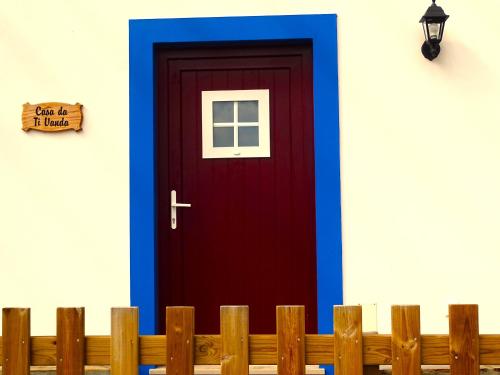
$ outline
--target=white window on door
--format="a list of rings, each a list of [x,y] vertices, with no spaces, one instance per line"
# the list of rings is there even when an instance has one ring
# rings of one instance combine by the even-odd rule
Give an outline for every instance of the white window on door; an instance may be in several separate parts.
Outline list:
[[[261,157],[270,157],[270,129],[269,90],[224,90],[222,91],[202,91],[202,150],[203,158],[238,158]]]

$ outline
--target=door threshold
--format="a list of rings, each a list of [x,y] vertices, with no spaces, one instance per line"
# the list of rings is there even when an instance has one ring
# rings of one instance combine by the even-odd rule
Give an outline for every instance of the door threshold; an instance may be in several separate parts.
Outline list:
[[[249,375],[277,375],[277,365],[249,365]],[[220,365],[195,365],[194,368],[194,375],[216,375],[220,374]],[[321,368],[317,365],[307,365],[305,375],[325,375],[325,370]],[[165,367],[160,367],[150,370],[149,375],[159,375],[166,374],[166,370]]]

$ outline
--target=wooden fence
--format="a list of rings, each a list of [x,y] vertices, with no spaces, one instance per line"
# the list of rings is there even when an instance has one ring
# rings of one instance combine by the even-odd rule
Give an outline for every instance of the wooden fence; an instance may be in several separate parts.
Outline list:
[[[146,336],[138,335],[138,308],[113,308],[111,312],[111,336],[84,336],[84,308],[57,308],[57,336],[30,336],[30,309],[3,308],[2,321],[3,337],[0,337],[0,363],[3,367],[3,375],[28,375],[30,365],[47,366],[56,365],[58,375],[83,374],[85,365],[110,365],[112,375],[138,374],[138,365],[166,365],[168,374],[191,375],[195,364],[221,364],[221,375],[247,375],[249,364],[277,364],[280,375],[302,375],[306,364],[333,364],[336,368],[336,375],[355,375],[367,373],[367,366],[392,364],[394,375],[407,375],[420,374],[420,366],[449,364],[452,375],[479,374],[479,365],[500,364],[500,335],[478,335],[478,305],[449,305],[449,335],[420,335],[420,306],[392,306],[392,335],[362,334],[362,311],[360,306],[335,306],[334,311],[335,334],[313,335],[305,334],[304,306],[278,306],[276,310],[276,335],[249,335],[249,307],[241,306],[220,307],[220,335],[195,335],[194,322],[194,309],[190,307],[168,307],[166,314],[166,335]]]

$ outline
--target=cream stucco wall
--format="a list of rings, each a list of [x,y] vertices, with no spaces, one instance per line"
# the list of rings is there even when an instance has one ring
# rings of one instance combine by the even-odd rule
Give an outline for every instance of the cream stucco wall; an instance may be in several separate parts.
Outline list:
[[[393,303],[421,303],[423,331],[447,331],[446,304],[452,302],[480,302],[481,331],[500,331],[500,322],[497,318],[500,303],[490,291],[495,289],[500,258],[500,67],[499,26],[496,20],[500,7],[498,0],[484,0],[479,3],[462,0],[442,0],[440,4],[450,15],[440,58],[431,64],[419,54],[423,34],[417,21],[431,1],[308,0],[200,1],[108,1],[29,0],[3,3],[0,12],[0,306],[32,306],[32,334],[49,334],[55,331],[55,306],[85,305],[87,333],[108,333],[109,306],[129,305],[128,142],[128,19],[139,18],[321,13],[339,14],[339,45],[342,187],[345,303],[378,303],[380,331],[389,330],[389,306]],[[21,129],[21,104],[50,101],[79,102],[85,105],[84,131],[78,134],[24,133]]]

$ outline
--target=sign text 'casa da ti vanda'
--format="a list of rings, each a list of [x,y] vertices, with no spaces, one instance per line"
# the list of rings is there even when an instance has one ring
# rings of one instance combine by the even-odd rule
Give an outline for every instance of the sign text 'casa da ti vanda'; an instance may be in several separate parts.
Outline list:
[[[82,113],[82,105],[80,104],[70,105],[65,103],[51,102],[49,103],[30,104],[28,103],[23,105],[23,112],[22,116],[23,130],[27,131],[32,129],[47,132],[54,132],[68,130],[72,129],[76,131],[81,130],[83,116]]]

